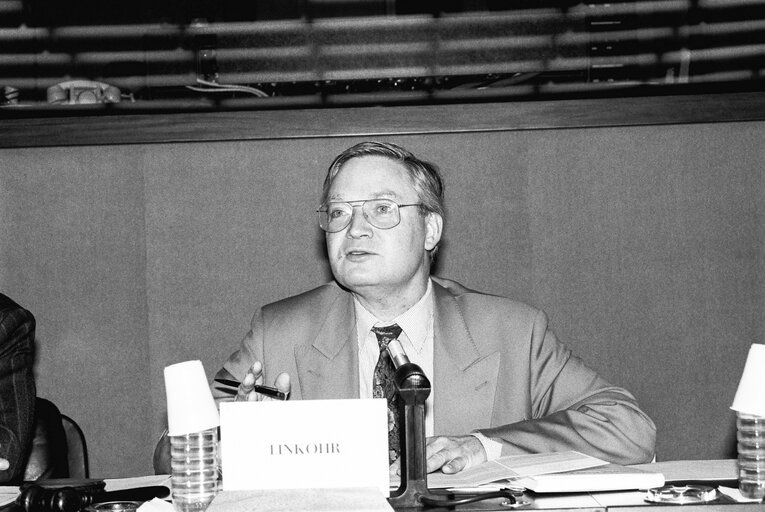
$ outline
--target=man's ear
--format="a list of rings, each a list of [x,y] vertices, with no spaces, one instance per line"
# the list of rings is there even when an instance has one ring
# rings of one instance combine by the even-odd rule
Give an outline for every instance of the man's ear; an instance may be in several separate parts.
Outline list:
[[[425,248],[428,252],[438,245],[442,235],[443,225],[443,219],[441,215],[430,211],[425,219],[426,227]]]

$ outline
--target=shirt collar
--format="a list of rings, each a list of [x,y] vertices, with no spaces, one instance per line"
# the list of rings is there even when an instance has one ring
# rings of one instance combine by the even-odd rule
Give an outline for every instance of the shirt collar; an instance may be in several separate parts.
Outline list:
[[[422,298],[408,310],[389,322],[384,322],[378,319],[370,312],[354,297],[354,303],[359,344],[363,343],[367,335],[375,325],[383,325],[398,324],[417,352],[422,351],[428,333],[431,326],[434,307],[433,301],[432,280],[428,279],[427,289]]]

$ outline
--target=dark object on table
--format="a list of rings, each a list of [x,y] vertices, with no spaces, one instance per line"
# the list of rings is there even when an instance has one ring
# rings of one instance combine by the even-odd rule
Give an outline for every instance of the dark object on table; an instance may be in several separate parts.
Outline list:
[[[163,498],[168,496],[170,492],[166,486],[153,486],[119,490],[115,491],[105,491],[105,484],[104,480],[88,479],[60,479],[25,483],[21,488],[21,492],[16,502],[17,507],[25,512],[77,512],[92,505],[109,502],[141,502],[150,500],[154,498]]]

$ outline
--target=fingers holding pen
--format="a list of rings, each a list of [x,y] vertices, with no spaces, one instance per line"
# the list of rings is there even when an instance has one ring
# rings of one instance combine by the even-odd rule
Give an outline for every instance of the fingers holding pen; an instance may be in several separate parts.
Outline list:
[[[277,376],[274,382],[274,387],[279,391],[285,395],[286,397],[290,397],[291,387],[291,382],[289,374],[284,372]],[[276,399],[282,399],[280,398],[273,398]]]
[[[263,370],[261,361],[255,361],[251,367],[250,367],[239,385],[235,399],[237,401],[255,401],[259,399],[259,395],[254,390],[254,385],[261,385],[263,381]]]
[[[275,380],[273,387],[264,386],[263,367],[261,361],[255,361],[252,366],[247,372],[238,387],[235,400],[240,401],[284,400],[289,397],[291,389],[291,382],[289,374],[285,373],[279,374]]]

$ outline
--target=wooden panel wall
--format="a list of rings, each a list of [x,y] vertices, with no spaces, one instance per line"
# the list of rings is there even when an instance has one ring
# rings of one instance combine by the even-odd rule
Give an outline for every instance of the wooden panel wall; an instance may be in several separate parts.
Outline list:
[[[126,140],[112,137],[106,145],[80,139],[47,147],[0,148],[0,289],[33,311],[38,321],[38,391],[80,422],[88,439],[94,477],[135,476],[151,472],[151,452],[164,423],[163,366],[188,359],[201,359],[210,377],[239,343],[257,306],[312,287],[330,278],[314,213],[324,171],[334,155],[357,141],[372,138],[396,142],[441,165],[447,184],[447,227],[437,272],[475,289],[515,297],[546,309],[559,336],[607,378],[633,391],[659,427],[658,459],[719,458],[734,455],[733,416],[729,408],[750,343],[765,342],[763,228],[765,122],[758,120],[715,122],[704,119],[689,123],[585,123],[579,127],[525,127],[500,124],[491,129],[470,129],[486,106],[459,106],[437,130],[403,130],[390,119],[405,119],[412,111],[402,107],[341,112],[354,122],[338,123],[336,111],[289,112],[292,122],[325,127],[324,133],[299,136],[275,122],[270,136],[254,136],[227,124],[226,137],[213,137],[200,120],[200,141],[130,140],[130,124],[147,120],[126,120]],[[148,124],[177,126],[177,119],[156,117]]]

